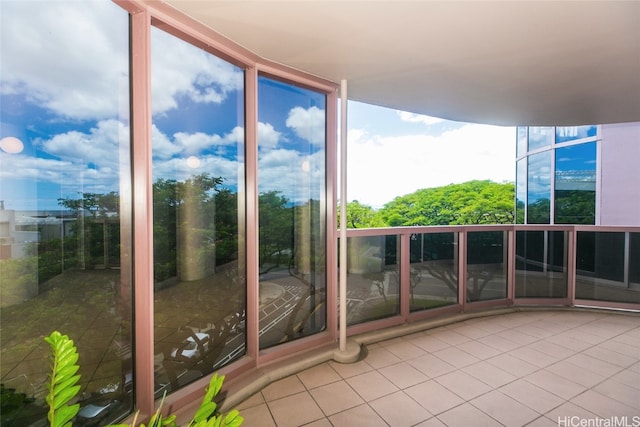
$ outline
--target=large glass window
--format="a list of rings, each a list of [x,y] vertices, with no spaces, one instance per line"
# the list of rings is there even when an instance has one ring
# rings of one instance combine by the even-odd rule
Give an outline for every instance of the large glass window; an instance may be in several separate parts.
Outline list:
[[[592,142],[555,149],[555,208],[554,221],[558,224],[595,224],[596,178],[596,142]]]
[[[110,0],[88,2],[64,1],[34,3],[17,1],[2,2],[0,17],[0,104],[1,108],[0,149],[0,242],[2,246],[0,265],[0,358],[2,393],[2,426],[42,425],[46,423],[46,379],[50,369],[49,348],[42,339],[56,329],[74,340],[79,352],[80,380],[78,424],[108,423],[132,409],[132,332],[131,229],[129,99],[129,15]]]
[[[325,193],[326,166],[326,95],[264,76],[260,76],[258,82],[258,173],[259,247],[260,347],[265,348],[324,330],[326,326],[326,199]]]
[[[427,234],[415,234],[411,236],[410,245],[410,311],[419,311],[458,303],[458,268],[457,233],[429,233]]]
[[[173,390],[209,373],[245,354],[246,274],[243,236],[244,162],[244,74],[242,70],[211,54],[157,28],[152,28],[151,38],[152,52],[151,60],[153,127],[153,172],[155,367],[155,388],[158,395],[165,390]]]
[[[551,151],[546,151],[528,157],[527,204],[527,224],[550,224],[550,218],[551,182]]]

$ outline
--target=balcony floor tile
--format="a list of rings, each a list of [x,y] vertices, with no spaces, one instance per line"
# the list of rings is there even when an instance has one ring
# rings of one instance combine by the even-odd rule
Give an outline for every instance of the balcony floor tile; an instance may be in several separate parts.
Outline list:
[[[238,406],[247,426],[365,427],[400,426],[433,427],[469,425],[478,426],[522,426],[537,427],[558,426],[559,421],[581,420],[640,415],[640,321],[638,316],[591,312],[530,311],[474,319],[370,345],[365,359],[352,364],[324,363],[271,384]]]

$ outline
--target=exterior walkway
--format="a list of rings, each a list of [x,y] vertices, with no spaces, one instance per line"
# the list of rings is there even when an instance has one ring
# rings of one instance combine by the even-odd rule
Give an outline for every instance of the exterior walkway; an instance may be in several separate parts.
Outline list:
[[[273,426],[353,427],[400,426],[606,426],[640,426],[640,316],[590,311],[524,311],[489,317],[473,319],[366,346],[366,356],[354,364],[324,363],[273,383],[238,406],[248,427]]]

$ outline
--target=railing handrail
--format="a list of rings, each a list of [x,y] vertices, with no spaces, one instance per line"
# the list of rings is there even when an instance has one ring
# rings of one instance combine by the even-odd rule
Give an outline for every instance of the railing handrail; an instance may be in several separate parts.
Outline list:
[[[398,313],[388,318],[362,322],[349,327],[350,333],[358,333],[388,325],[399,324],[447,314],[487,308],[508,307],[523,305],[585,306],[640,311],[640,302],[635,302],[635,296],[619,300],[599,295],[596,287],[592,296],[583,287],[581,292],[576,285],[583,275],[578,274],[579,260],[579,237],[581,232],[622,233],[626,234],[624,250],[625,256],[623,267],[625,275],[624,283],[628,285],[630,290],[636,291],[637,281],[629,281],[632,262],[629,258],[631,233],[640,233],[640,226],[610,226],[559,224],[555,225],[543,224],[528,225],[510,224],[480,224],[474,225],[419,226],[350,229],[346,230],[347,238],[387,237],[397,236],[397,252],[394,253],[399,291],[400,308]],[[411,249],[410,242],[414,234],[455,233],[452,243],[455,248],[454,259],[450,260],[456,265],[458,304],[412,312],[409,305],[409,295],[411,295],[411,270],[415,264],[411,260]],[[542,294],[517,291],[519,285],[527,288],[527,279],[517,272],[523,272],[527,275],[538,274],[534,271],[522,267],[522,258],[517,258],[518,253],[517,236],[519,232],[565,232],[564,245],[565,254],[562,263],[566,286],[565,292],[558,295],[554,293]],[[504,269],[505,291],[503,297],[469,300],[468,287],[469,270],[468,257],[469,244],[467,240],[472,233],[499,231],[504,233],[502,262]],[[541,259],[542,267],[541,272],[545,273],[550,262],[546,257],[552,252],[547,246],[547,239],[551,238],[545,234],[543,252],[535,254],[529,249],[526,259]],[[375,257],[380,257],[382,262],[386,255],[378,253]],[[601,276],[599,282],[606,281],[607,277]],[[369,262],[374,258],[365,258],[360,259]],[[587,295],[594,299],[584,299]],[[594,249],[593,258],[598,250]],[[595,269],[597,262],[593,260]]]
[[[558,224],[530,224],[526,225],[518,224],[476,224],[472,225],[439,225],[417,226],[380,227],[372,228],[348,228],[346,237],[395,235],[406,234],[429,233],[447,232],[474,231],[541,231],[547,230],[556,231],[583,231],[606,232],[640,232],[640,226],[620,226],[586,225]]]

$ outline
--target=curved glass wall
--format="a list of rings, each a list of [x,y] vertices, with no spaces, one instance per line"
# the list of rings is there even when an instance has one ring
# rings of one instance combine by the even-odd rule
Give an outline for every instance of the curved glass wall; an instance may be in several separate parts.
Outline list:
[[[326,171],[326,95],[261,75],[258,80],[258,154],[259,270],[259,295],[260,303],[259,332],[261,349],[313,334],[326,329],[326,197],[325,193]]]
[[[151,60],[153,126],[152,152],[153,158],[154,274],[155,390],[158,398],[164,390],[174,390],[223,366],[245,354],[246,290],[244,246],[242,242],[244,183],[244,71],[215,56],[157,28],[151,28],[152,55]]]
[[[516,224],[596,224],[596,199],[598,126],[571,126],[567,127],[518,127],[516,173]],[[524,138],[528,138],[528,152],[523,151]]]
[[[56,329],[74,341],[79,353],[80,392],[74,403],[81,405],[74,425],[93,425],[107,422],[130,412],[133,406],[131,220],[129,90],[129,14],[112,1],[87,2],[2,2],[0,17],[0,104],[1,108],[0,149],[0,241],[2,245],[0,260],[0,354],[2,406],[1,422],[3,426],[45,425],[46,421],[45,396],[50,363],[49,347],[42,339]]]

